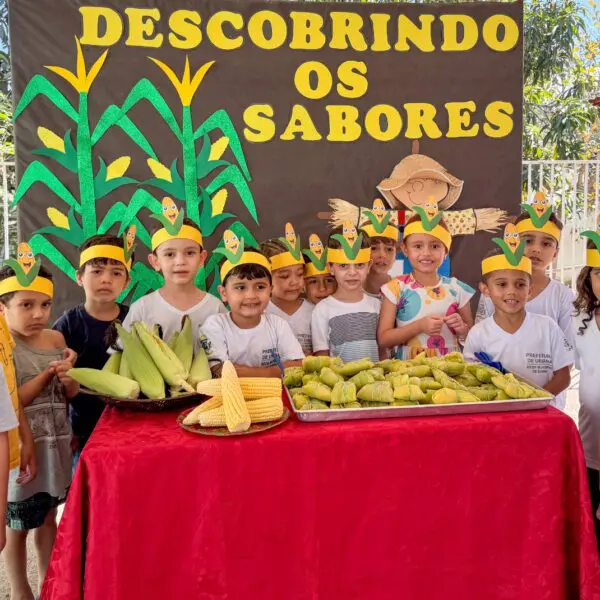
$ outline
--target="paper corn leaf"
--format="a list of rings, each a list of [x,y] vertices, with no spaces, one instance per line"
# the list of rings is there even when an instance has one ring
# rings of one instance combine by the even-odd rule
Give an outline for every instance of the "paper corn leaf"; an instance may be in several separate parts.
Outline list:
[[[300,240],[297,236],[296,241],[294,246],[284,237],[280,237],[278,241],[282,242],[287,249],[292,255],[294,259],[298,260],[301,258],[302,254]]]
[[[72,266],[66,257],[49,241],[42,235],[37,233],[36,233],[29,241],[30,246],[35,254],[44,256],[54,265],[66,275],[75,282],[76,279],[76,268]]]
[[[341,234],[333,234],[332,238],[340,242],[342,249],[344,253],[350,260],[354,260],[361,248],[363,236],[359,234],[357,239],[352,246]]]
[[[376,233],[381,233],[385,230],[389,223],[392,215],[388,210],[382,220],[378,220],[377,216],[371,211],[364,211],[364,215],[368,218],[373,227]]]
[[[39,229],[35,233],[51,235],[65,241],[74,246],[79,247],[85,240],[84,232],[78,220],[73,207],[69,211],[67,216],[68,224],[68,228],[63,228],[56,226],[50,226]]]
[[[161,213],[159,214],[151,214],[150,217],[160,222],[170,235],[175,236],[179,233],[183,224],[184,216],[184,209],[179,209],[175,222],[172,222],[166,217]]]
[[[39,95],[43,95],[57,108],[74,121],[77,122],[79,118],[78,112],[62,93],[43,75],[37,74],[28,83],[15,109],[13,117],[16,120],[35,98]]]
[[[52,159],[73,173],[78,173],[77,153],[71,139],[71,130],[68,129],[63,139],[65,150],[61,152],[55,149],[49,148],[40,148],[32,151],[32,154],[48,157]]]
[[[583,237],[592,240],[592,241],[596,247],[596,249],[600,251],[600,232],[589,230],[590,231],[585,231],[580,234],[582,238]]]
[[[111,222],[106,229],[107,230],[115,224],[120,222],[119,236],[123,235],[128,227],[135,222],[134,220],[142,209],[146,209],[151,214],[160,214],[162,210],[161,202],[159,201],[146,190],[140,187],[132,196],[128,204],[118,203],[123,207],[123,211],[111,218]],[[137,235],[141,240],[139,225],[137,231]],[[112,206],[105,218],[106,221],[112,209]]]
[[[252,193],[240,169],[235,165],[230,165],[219,173],[205,188],[208,195],[211,196],[220,188],[230,183],[237,191],[244,205],[256,223],[258,223],[258,217],[256,207]]]
[[[42,183],[62,200],[79,212],[81,209],[80,205],[72,194],[48,167],[38,161],[34,161],[28,166],[24,172],[13,199],[12,206],[16,206],[30,188],[36,183]]]
[[[131,295],[130,301],[133,302],[145,295],[150,291],[158,289],[164,285],[164,279],[162,275],[140,262],[136,262],[132,267],[130,273],[131,278],[128,286],[118,298],[120,302]]]
[[[136,216],[137,213],[133,212],[130,213],[131,206],[136,197],[137,191],[128,206],[121,202],[113,204],[104,218],[98,228],[98,233],[101,234],[107,233],[115,224],[120,224],[120,229],[117,235],[122,236],[127,228],[133,224],[137,226],[136,239],[143,243],[146,247],[151,248],[151,237],[147,229]],[[145,192],[145,190],[138,190],[138,192]]]
[[[546,225],[551,216],[553,211],[552,206],[549,206],[545,212],[539,216],[532,204],[523,203],[521,206],[524,211],[527,212],[533,224],[536,229],[540,229]]]
[[[12,258],[9,258],[4,261],[4,264],[12,269],[18,282],[22,286],[29,286],[35,278],[39,272],[39,260],[37,261],[28,273],[26,273],[21,265],[17,260]],[[32,277],[32,275],[35,271],[35,273]]]
[[[221,223],[230,218],[234,218],[235,215],[223,212],[214,216],[212,213],[212,206],[211,199],[203,188],[200,188],[200,195],[202,210],[201,210],[199,227],[205,236],[209,236],[213,234],[216,229]]]
[[[141,182],[145,184],[160,189],[165,192],[170,196],[182,201],[186,201],[185,190],[185,184],[177,169],[177,158],[172,163],[170,168],[171,180],[170,182],[163,179],[154,178]]]
[[[514,253],[508,245],[503,239],[499,238],[493,238],[491,241],[495,243],[502,249],[503,253],[510,265],[514,266],[518,265],[523,255],[525,247],[525,242],[523,239]],[[520,254],[520,257],[517,255]]]
[[[212,254],[219,254],[223,256],[232,263],[234,264],[239,261],[240,256],[239,252],[235,254],[229,250],[223,247],[224,248],[215,248]]]
[[[135,179],[128,177],[120,176],[122,177],[117,177],[107,180],[107,167],[105,161],[101,158],[99,158],[100,167],[94,179],[94,192],[96,200],[100,200],[101,199],[111,192],[125,185],[139,183]]]
[[[423,207],[419,206],[413,206],[412,210],[420,216],[423,227],[426,231],[431,231],[439,224],[443,217],[443,212],[440,211],[436,213],[436,215],[430,219]]]
[[[320,258],[315,255],[312,251],[307,249],[302,252],[308,258],[310,262],[314,264],[316,268],[320,270],[324,270],[327,262],[327,248],[325,248],[323,253]]]
[[[197,157],[196,165],[197,173],[197,178],[201,179],[209,175],[212,171],[220,166],[228,166],[231,164],[227,161],[221,160],[211,160],[209,159],[212,149],[210,138],[206,134],[203,139],[203,143],[202,148]]]

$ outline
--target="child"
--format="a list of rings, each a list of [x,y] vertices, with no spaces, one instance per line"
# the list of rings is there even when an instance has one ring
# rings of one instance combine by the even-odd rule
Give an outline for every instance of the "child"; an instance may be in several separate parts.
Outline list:
[[[557,323],[570,343],[574,345],[574,334],[571,317],[573,308],[574,295],[571,289],[563,284],[548,277],[547,271],[557,257],[563,225],[553,212],[552,207],[547,201],[543,193],[538,192],[532,205],[522,204],[523,211],[516,221],[517,230],[526,243],[525,254],[532,262],[532,292],[526,308],[530,312],[548,316]],[[477,322],[493,314],[495,308],[490,298],[481,296],[477,312]]]
[[[531,288],[532,272],[531,260],[524,255],[525,241],[521,241],[515,226],[509,223],[505,228],[504,239],[496,241],[503,251],[495,251],[481,262],[483,279],[480,285],[481,292],[492,299],[495,309],[494,315],[476,324],[468,335],[464,350],[464,356],[467,361],[477,361],[479,353],[486,353],[493,362],[500,363],[506,370],[524,378],[554,394],[558,408],[564,408],[563,394],[570,382],[570,369],[573,362],[573,351],[559,326],[549,317],[525,311]]]
[[[579,419],[579,428],[585,454],[598,548],[600,552],[600,521],[597,516],[600,505],[600,394],[598,389],[600,382],[600,287],[600,222],[597,232],[585,232],[581,235],[589,237],[586,256],[586,266],[582,269],[577,282],[578,295],[575,304],[574,328],[576,333],[575,340],[575,355],[576,365],[580,372],[579,395],[580,402]]]
[[[76,360],[75,352],[66,349],[64,338],[60,332],[47,329],[53,296],[53,285],[50,273],[42,267],[27,244],[20,244],[18,251],[18,261],[9,261],[0,271],[0,305],[15,341],[14,356],[19,397],[33,432],[38,469],[37,477],[28,483],[19,484],[13,471],[10,476],[6,523],[8,527],[5,561],[13,598],[33,598],[26,574],[26,541],[29,530],[35,529],[34,541],[36,549],[40,586],[45,576],[56,533],[56,507],[64,501],[71,482],[72,459],[71,442],[72,434],[67,413],[67,400],[77,393],[79,386],[66,374]]]
[[[395,278],[382,288],[383,300],[378,329],[378,339],[381,346],[388,349],[398,345],[397,354],[399,358],[409,359],[424,351],[430,356],[443,355],[456,350],[465,337],[473,323],[469,301],[475,293],[472,288],[454,278],[440,276],[438,270],[450,249],[452,239],[436,203],[432,202],[422,207],[414,207],[416,214],[405,226],[402,248],[412,267],[412,273]]]
[[[370,297],[381,299],[381,287],[391,280],[389,272],[396,259],[397,246],[399,235],[398,226],[392,222],[392,212],[387,210],[380,199],[376,199],[373,204],[373,211],[363,211],[362,217],[368,220],[359,228],[369,236],[371,247],[371,265],[365,283],[364,290]]]
[[[209,316],[201,328],[200,341],[206,351],[214,376],[219,377],[224,360],[232,361],[239,376],[250,377],[279,377],[283,367],[300,365],[304,355],[300,344],[286,321],[273,314],[265,314],[271,293],[271,266],[268,259],[260,252],[244,250],[244,239],[240,239],[228,229],[224,234],[225,248],[219,248],[214,252],[223,254],[227,259],[221,267],[220,273],[222,282],[219,291],[224,302],[229,304],[231,312]]]
[[[337,282],[337,290],[330,296],[321,301],[314,309],[312,319],[313,354],[339,357],[345,362],[367,358],[375,362],[379,360],[380,354],[376,338],[377,322],[381,301],[366,295],[363,288],[370,264],[370,241],[364,233],[358,234],[356,227],[350,222],[346,222],[342,227],[334,229],[329,238],[327,258],[330,270]]]
[[[117,319],[123,323],[129,308],[117,303],[117,298],[127,287],[129,280],[129,271],[134,244],[135,233],[133,226],[123,239],[109,234],[93,236],[81,246],[79,268],[76,275],[78,284],[84,289],[86,302],[68,310],[56,321],[53,328],[63,334],[67,345],[77,353],[76,367],[83,367],[101,369],[108,358],[106,334],[112,322]],[[102,413],[105,404],[96,397],[81,393],[70,402],[70,413],[72,429],[77,441],[76,460],[86,444]]]
[[[334,277],[330,273],[327,261],[327,249],[317,235],[313,233],[309,237],[309,248],[304,250],[305,260],[304,276],[305,280],[305,293],[308,301],[315,305],[335,292],[337,288],[337,284]]]
[[[285,238],[272,239],[261,244],[261,252],[271,261],[272,285],[271,299],[267,307],[266,313],[275,315],[288,322],[294,334],[300,343],[303,351],[307,355],[312,354],[311,319],[314,306],[309,302],[301,297],[304,286],[304,262],[299,240],[291,224],[287,223],[285,229]]]
[[[152,267],[163,274],[165,283],[162,288],[139,299],[131,305],[124,325],[128,330],[132,321],[142,321],[150,325],[159,324],[162,328],[163,339],[168,340],[175,332],[180,330],[183,316],[188,315],[192,323],[194,343],[198,341],[198,329],[210,315],[226,312],[226,308],[220,300],[196,287],[195,280],[197,273],[204,264],[207,254],[203,247],[202,235],[196,224],[191,220],[184,217],[170,198],[164,197],[163,202],[163,214],[154,216],[162,225],[152,235],[152,252],[148,258]]]

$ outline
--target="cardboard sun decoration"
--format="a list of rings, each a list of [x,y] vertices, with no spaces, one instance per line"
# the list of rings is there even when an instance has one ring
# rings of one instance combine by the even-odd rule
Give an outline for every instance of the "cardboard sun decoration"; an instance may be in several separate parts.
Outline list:
[[[14,197],[21,232],[57,277],[54,311],[61,312],[81,296],[75,282],[81,245],[93,235],[110,233],[120,237],[134,224],[140,259],[131,266],[131,282],[121,299],[133,301],[164,284],[163,277],[143,260],[152,247],[150,215],[162,213],[162,198],[167,195],[200,230],[209,256],[195,280],[198,286],[216,294],[220,281],[218,256],[210,256],[215,246],[223,247],[223,230],[228,229],[248,244],[280,235],[283,223],[292,222],[301,239],[315,232],[325,241],[325,225],[314,218],[334,196],[369,205],[378,186],[402,227],[415,190],[396,183],[416,183],[425,201],[430,194],[460,209],[445,216],[453,234],[493,228],[498,211],[515,212],[521,193],[522,75],[522,3],[466,2],[457,6],[445,4],[377,3],[292,3],[284,1],[199,0],[192,8],[186,0],[64,2],[60,0],[17,0],[9,3],[18,184]],[[479,235],[474,243],[454,239],[452,253],[456,276],[475,283],[487,240]],[[420,140],[434,160],[421,154],[396,164],[409,152],[412,140]],[[352,225],[363,226],[357,209]]]
[[[521,205],[522,210],[528,214],[529,218],[523,220],[517,223],[518,233],[522,235],[526,232],[538,231],[547,234],[559,242],[561,238],[561,229],[554,223],[550,219],[553,213],[553,207],[543,192],[540,191],[535,194],[532,204],[525,203]]]
[[[52,298],[54,291],[52,280],[38,275],[41,267],[41,260],[36,257],[29,244],[25,242],[22,242],[18,245],[16,259],[10,257],[4,263],[14,271],[14,275],[0,281],[0,296],[10,293],[22,291],[36,292],[44,294]]]
[[[596,231],[589,230],[581,233],[581,236],[591,240],[595,248],[588,248],[586,251],[586,266],[593,268],[600,268],[600,215],[598,218]]]
[[[517,270],[532,274],[532,267],[531,260],[524,255],[526,242],[520,238],[517,228],[514,224],[509,223],[505,227],[503,239],[494,237],[493,242],[502,249],[502,254],[488,257],[483,259],[482,264],[482,275],[486,275],[495,271],[504,270]]]

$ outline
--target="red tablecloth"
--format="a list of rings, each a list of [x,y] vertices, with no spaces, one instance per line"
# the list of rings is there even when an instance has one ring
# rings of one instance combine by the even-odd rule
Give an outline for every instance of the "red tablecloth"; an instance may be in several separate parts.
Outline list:
[[[83,454],[60,527],[42,600],[133,600],[303,600],[358,599],[461,600],[588,600],[600,598],[600,577],[580,441],[572,420],[553,409],[526,413],[305,424],[293,420],[271,432],[239,438],[211,438],[187,433],[177,426],[174,413],[138,414],[108,409]]]

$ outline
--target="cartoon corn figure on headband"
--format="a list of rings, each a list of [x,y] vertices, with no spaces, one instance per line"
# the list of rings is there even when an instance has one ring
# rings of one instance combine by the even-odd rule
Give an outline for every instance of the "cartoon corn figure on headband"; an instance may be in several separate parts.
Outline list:
[[[599,215],[597,225],[597,230],[593,231],[589,230],[581,233],[581,236],[591,240],[596,248],[588,248],[586,252],[586,266],[593,268],[600,268],[600,217]]]
[[[552,237],[558,242],[560,242],[561,232],[558,226],[549,220],[553,212],[553,208],[543,192],[537,192],[534,197],[533,204],[522,204],[521,209],[529,214],[529,218],[520,221],[517,225],[517,229],[520,235],[526,232],[537,231],[543,232]]]
[[[417,233],[430,235],[441,241],[449,252],[452,241],[452,237],[448,230],[439,224],[443,217],[443,212],[439,211],[438,205],[433,198],[431,198],[423,207],[417,206],[413,207],[414,212],[418,214],[420,218],[407,224],[404,229],[404,238]]]
[[[135,247],[136,225],[131,225],[123,237],[124,247],[122,248],[112,245],[102,245],[92,246],[86,249],[81,253],[80,258],[79,266],[83,267],[88,261],[101,258],[114,260],[121,263],[126,267],[128,271],[131,269],[132,257]]]
[[[272,271],[286,267],[298,265],[304,265],[304,261],[302,255],[300,240],[297,236],[291,223],[286,223],[285,228],[285,237],[278,238],[280,242],[282,242],[288,251],[272,256],[270,260]]]
[[[224,247],[215,249],[214,253],[223,255],[227,260],[222,264],[220,271],[221,281],[224,281],[229,272],[236,267],[245,264],[254,264],[265,267],[270,273],[272,269],[270,261],[263,255],[257,252],[245,250],[245,242],[243,238],[241,240],[232,230],[226,230],[223,237]]]
[[[150,216],[163,224],[163,228],[160,229],[152,236],[151,243],[153,253],[163,242],[175,239],[184,239],[193,241],[202,246],[203,242],[201,233],[195,228],[183,223],[184,217],[184,211],[178,209],[172,198],[164,197],[162,201],[162,213],[158,215],[152,215]]]
[[[304,274],[305,278],[331,274],[327,265],[328,259],[328,248],[325,247],[318,235],[313,233],[309,237],[309,248],[304,250],[303,253],[308,260],[305,264],[305,269]]]
[[[498,245],[502,250],[503,254],[498,255],[485,258],[482,262],[482,275],[486,275],[492,272],[500,270],[516,270],[525,272],[531,275],[532,271],[532,265],[530,259],[524,255],[525,247],[525,241],[521,239],[516,226],[513,224],[507,224],[505,228],[503,239],[495,238],[492,241]]]
[[[13,292],[26,291],[38,292],[46,295],[52,298],[54,287],[52,281],[39,275],[41,264],[40,259],[37,259],[28,243],[23,242],[18,245],[16,259],[10,258],[5,261],[6,265],[13,269],[15,275],[7,278],[0,282],[0,296]]]
[[[340,243],[341,249],[328,248],[327,259],[328,263],[343,264],[360,264],[370,262],[371,252],[370,248],[361,248],[363,237],[362,233],[358,234],[357,229],[350,221],[343,223],[342,230],[342,234],[335,234],[331,237]]]
[[[361,224],[360,229],[366,233],[370,237],[379,237],[388,238],[397,241],[399,237],[399,232],[397,224],[397,213],[386,210],[382,200],[374,199],[372,210],[365,210],[361,211]]]

